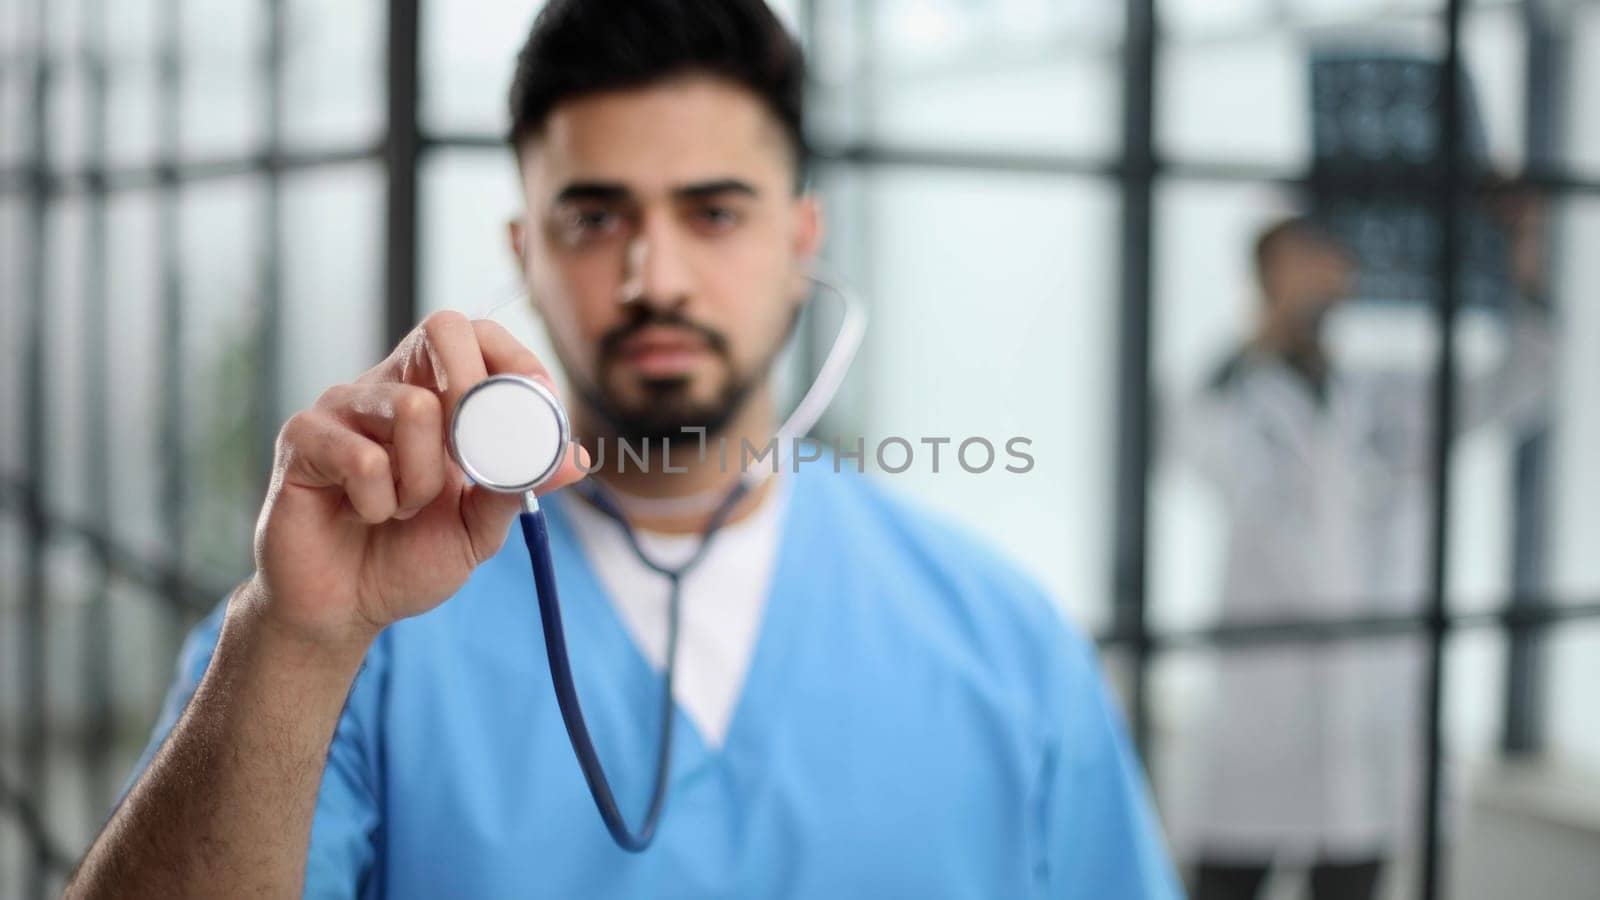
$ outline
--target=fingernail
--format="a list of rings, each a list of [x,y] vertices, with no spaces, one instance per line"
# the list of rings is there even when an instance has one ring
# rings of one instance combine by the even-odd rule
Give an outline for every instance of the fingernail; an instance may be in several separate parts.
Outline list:
[[[414,508],[397,511],[394,515],[395,519],[404,521],[415,517],[421,510]]]
[[[582,469],[587,470],[591,467],[592,461],[589,453],[583,445],[574,442],[577,449],[577,455],[579,460],[579,464]]]

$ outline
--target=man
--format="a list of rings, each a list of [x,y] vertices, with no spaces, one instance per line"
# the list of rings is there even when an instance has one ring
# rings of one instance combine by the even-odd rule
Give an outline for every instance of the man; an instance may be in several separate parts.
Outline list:
[[[256,539],[256,573],[192,639],[148,764],[79,867],[72,896],[557,897],[1172,897],[1176,892],[1135,760],[1083,639],[1064,629],[1043,593],[968,538],[889,498],[846,466],[788,470],[746,497],[685,580],[676,730],[665,816],[648,851],[628,855],[610,841],[586,790],[551,692],[525,546],[505,539],[519,502],[470,486],[447,456],[443,425],[468,387],[499,371],[545,378],[544,364],[495,324],[438,313],[354,384],[335,387],[284,427]],[[535,304],[574,389],[569,411],[579,441],[549,491],[575,482],[610,441],[680,436],[684,428],[763,448],[776,426],[768,369],[806,293],[805,269],[823,234],[817,200],[801,189],[803,64],[794,42],[759,0],[570,0],[545,7],[521,55],[511,93],[512,134],[527,210],[509,233]],[[634,555],[620,528],[571,490],[545,497],[583,709],[632,826],[652,784],[667,586]],[[693,498],[724,494],[739,474],[681,451],[653,466],[596,470],[650,555],[692,554],[709,512]]]
[[[1345,250],[1309,220],[1295,218],[1268,227],[1256,242],[1256,267],[1263,300],[1256,333],[1182,409],[1172,410],[1173,448],[1217,487],[1230,527],[1222,597],[1224,617],[1232,621],[1416,613],[1426,586],[1426,515],[1432,442],[1430,377],[1427,373],[1339,366],[1326,347],[1324,323],[1354,287],[1355,263]],[[1218,659],[1217,709],[1204,719],[1202,788],[1197,820],[1196,900],[1253,900],[1274,864],[1308,865],[1313,900],[1370,900],[1385,863],[1406,840],[1418,791],[1420,661],[1410,641],[1384,639],[1311,646],[1283,645],[1232,649]],[[1498,367],[1460,383],[1462,428],[1496,419],[1512,425],[1537,409],[1545,332],[1539,315],[1520,310],[1512,340]],[[1514,219],[1513,237],[1519,247],[1536,221]],[[1526,266],[1518,265],[1524,291],[1536,290]]]

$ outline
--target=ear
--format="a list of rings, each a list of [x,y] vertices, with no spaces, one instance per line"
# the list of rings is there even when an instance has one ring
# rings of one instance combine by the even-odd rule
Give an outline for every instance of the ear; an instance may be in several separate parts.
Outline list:
[[[508,246],[513,258],[519,285],[523,285],[530,300],[530,305],[536,314],[540,314],[537,301],[533,296],[533,292],[527,289],[528,285],[527,230],[525,217],[520,216],[510,219],[507,223],[507,236]]]
[[[508,246],[514,258],[519,276],[525,277],[526,269],[525,242],[526,237],[524,219],[519,216],[508,220],[507,229]]]
[[[803,298],[809,291],[810,286],[807,274],[821,247],[825,234],[825,221],[820,198],[815,193],[807,192],[794,199],[792,209],[794,225],[791,243],[791,252],[795,275],[793,290],[796,296]]]
[[[796,225],[793,249],[798,262],[809,264],[820,249],[824,237],[825,225],[820,197],[814,193],[808,192],[796,198],[795,203]]]

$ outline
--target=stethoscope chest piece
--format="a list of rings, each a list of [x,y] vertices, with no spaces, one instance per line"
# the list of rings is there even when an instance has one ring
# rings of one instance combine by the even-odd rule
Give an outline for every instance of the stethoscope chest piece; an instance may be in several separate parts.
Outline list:
[[[554,394],[540,383],[524,376],[504,374],[487,378],[470,389],[457,404],[450,423],[449,446],[454,460],[474,483],[496,492],[519,493],[530,491],[554,475],[563,462],[570,439],[570,427],[566,413]]]

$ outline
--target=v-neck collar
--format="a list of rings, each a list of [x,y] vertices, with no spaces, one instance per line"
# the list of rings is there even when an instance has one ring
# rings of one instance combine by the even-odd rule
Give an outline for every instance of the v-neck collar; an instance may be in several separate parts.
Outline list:
[[[1276,355],[1262,354],[1256,358],[1255,367],[1258,374],[1254,390],[1266,414],[1278,422],[1291,449],[1299,459],[1309,463],[1315,460],[1323,443],[1319,436],[1346,415],[1346,392],[1343,378],[1337,367],[1331,367],[1327,375],[1327,399],[1319,403],[1302,375],[1295,372],[1286,361]]]
[[[808,553],[806,546],[816,526],[810,522],[814,486],[807,490],[804,476],[790,473],[789,496],[776,529],[778,545],[767,601],[758,626],[752,654],[720,747],[713,745],[675,699],[673,705],[675,736],[673,752],[673,780],[689,778],[705,766],[725,756],[739,753],[742,745],[758,737],[762,694],[773,695],[781,681],[784,660],[801,636],[795,628],[798,616],[809,604],[794,595],[802,589],[801,566]],[[567,504],[582,501],[561,492],[542,499],[547,516],[552,520],[551,536],[563,565],[557,575],[565,597],[581,598],[581,614],[601,631],[604,648],[624,644],[628,679],[658,685],[662,677],[633,638],[581,545]],[[583,647],[574,648],[574,657],[586,655]]]

